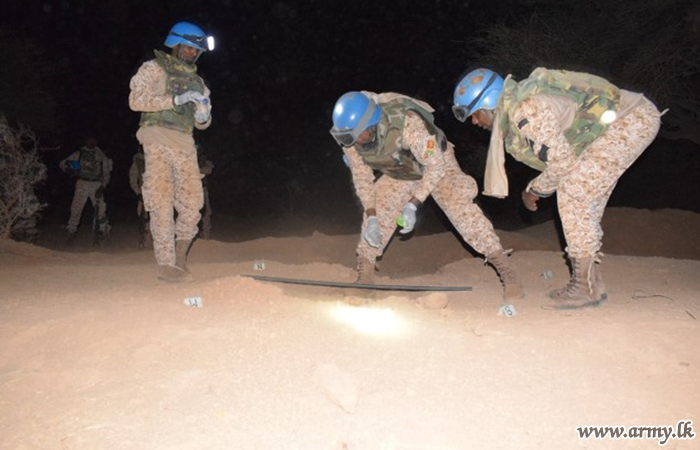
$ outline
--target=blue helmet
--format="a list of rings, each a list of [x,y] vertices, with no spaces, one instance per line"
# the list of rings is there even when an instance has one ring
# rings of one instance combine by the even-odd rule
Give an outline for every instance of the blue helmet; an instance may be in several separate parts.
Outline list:
[[[183,44],[197,49],[203,52],[213,50],[214,48],[214,40],[212,36],[207,36],[203,30],[198,26],[188,22],[179,22],[172,27],[164,43],[168,47],[172,48],[179,44]]]
[[[459,83],[455,89],[452,109],[455,116],[460,122],[465,122],[467,118],[479,109],[492,110],[496,108],[500,94],[503,88],[504,81],[502,77],[496,73],[488,69],[481,68],[473,71],[466,75]]]
[[[341,146],[348,147],[352,146],[360,135],[368,128],[377,124],[380,120],[382,110],[374,101],[361,92],[352,91],[341,96],[335,104],[332,115],[333,125],[330,132],[333,137]]]

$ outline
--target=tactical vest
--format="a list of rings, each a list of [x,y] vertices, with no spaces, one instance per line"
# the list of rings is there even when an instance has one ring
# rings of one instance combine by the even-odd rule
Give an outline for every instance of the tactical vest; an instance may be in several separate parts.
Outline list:
[[[363,159],[363,161],[373,169],[378,170],[389,177],[400,180],[420,180],[423,176],[423,167],[416,159],[408,148],[404,148],[402,139],[406,115],[410,110],[420,115],[429,133],[436,138],[436,142],[442,151],[447,150],[447,140],[444,134],[434,123],[433,115],[408,98],[400,98],[380,105],[383,113],[377,127],[375,142],[366,144],[355,143],[355,148]]]
[[[97,148],[90,149],[86,147],[80,149],[79,161],[80,165],[79,176],[80,180],[93,181],[101,181],[103,173],[102,170],[102,165],[103,159],[99,154]]]
[[[619,108],[620,92],[618,88],[603,78],[583,73],[538,68],[534,70],[528,78],[518,83],[512,79],[506,80],[499,104],[501,125],[505,138],[505,148],[515,159],[524,163],[533,168],[541,171],[545,169],[545,157],[540,153],[536,155],[531,142],[520,134],[518,124],[514,122],[512,115],[524,101],[537,94],[548,94],[564,96],[574,101],[577,107],[571,126],[564,131],[564,135],[578,158],[585,148],[606,131],[614,120]],[[609,113],[613,120],[603,121],[602,117],[608,110],[616,114]]]
[[[205,89],[203,81],[197,74],[197,65],[185,63],[178,59],[159,50],[155,50],[156,61],[165,72],[167,76],[166,87],[166,94],[170,96],[178,95],[190,90],[203,93]],[[145,112],[141,114],[140,126],[158,126],[191,134],[194,128],[194,118],[195,106],[192,102],[165,110],[154,112]]]

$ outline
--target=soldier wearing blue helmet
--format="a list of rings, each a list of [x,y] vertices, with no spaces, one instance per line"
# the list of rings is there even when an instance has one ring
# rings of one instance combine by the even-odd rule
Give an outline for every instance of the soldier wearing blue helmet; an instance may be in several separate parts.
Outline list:
[[[333,126],[330,132],[339,145],[346,147],[352,146],[357,140],[360,135],[368,129],[370,134],[376,131],[375,127],[378,123],[381,117],[381,110],[376,103],[364,94],[359,92],[348,92],[342,96],[336,103],[332,114]]]
[[[467,243],[477,251],[485,255],[497,270],[504,285],[504,299],[510,300],[524,296],[523,287],[509,262],[491,223],[473,201],[478,192],[475,180],[462,172],[455,157],[453,146],[433,121],[433,108],[425,102],[396,93],[379,94],[353,91],[345,94],[338,99],[333,110],[331,134],[343,149],[345,161],[351,171],[356,192],[364,208],[364,216],[361,237],[357,247],[357,283],[374,283],[376,259],[381,256],[398,224],[403,235],[411,232],[416,224],[416,211],[428,196],[432,196]],[[375,178],[375,171],[381,172],[380,178]]]
[[[76,178],[74,193],[70,211],[70,217],[66,227],[68,238],[66,244],[70,246],[74,245],[83,210],[88,199],[92,202],[93,209],[96,213],[97,224],[97,242],[102,243],[109,235],[110,227],[106,213],[107,206],[104,197],[104,189],[110,182],[112,167],[112,160],[106,156],[105,152],[97,146],[97,141],[93,136],[85,139],[85,145],[60,162],[59,166],[62,171]]]
[[[213,49],[214,39],[207,36],[201,28],[189,22],[179,22],[174,25],[168,33],[164,43],[171,50],[170,54],[155,49],[155,58],[144,63],[130,82],[129,104],[132,110],[141,112],[140,127],[136,135],[144,150],[145,169],[141,191],[145,209],[149,212],[151,233],[155,255],[158,266],[158,279],[169,282],[187,281],[193,279],[186,264],[188,251],[198,231],[198,224],[204,200],[202,184],[193,134],[194,129],[205,130],[211,125],[211,107],[210,92],[203,80],[197,73],[196,61],[202,53]],[[174,209],[178,215],[174,219]]]
[[[487,69],[479,69],[472,72],[461,80],[458,86],[455,90],[454,97],[453,113],[460,122],[465,122],[467,118],[477,111],[493,111],[496,107],[502,89],[504,80],[499,74]]]
[[[508,182],[504,166],[506,151],[519,161],[542,172],[528,184],[521,196],[525,207],[536,212],[538,199],[557,193],[559,212],[567,244],[566,251],[571,262],[572,272],[569,283],[563,288],[550,292],[548,296],[558,302],[558,307],[567,308],[596,306],[608,297],[599,267],[603,233],[600,224],[606,204],[619,178],[650,144],[658,133],[661,115],[654,105],[641,94],[620,89],[604,79],[590,74],[538,68],[525,80],[517,82],[509,76],[505,78],[488,69],[475,69],[461,79],[454,91],[453,113],[459,121],[464,122],[471,117],[472,124],[492,131],[484,182],[484,194],[504,198],[508,193]]]
[[[196,25],[186,22],[179,22],[172,27],[163,45],[173,49],[174,53],[179,59],[191,63],[195,63],[202,52],[214,50],[214,38],[205,34],[203,30]]]

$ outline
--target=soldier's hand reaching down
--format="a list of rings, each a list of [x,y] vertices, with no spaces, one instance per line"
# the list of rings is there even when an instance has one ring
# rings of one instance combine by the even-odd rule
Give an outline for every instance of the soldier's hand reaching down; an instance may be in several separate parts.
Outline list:
[[[526,209],[533,212],[537,211],[538,207],[537,202],[539,199],[539,197],[531,193],[532,192],[523,191],[522,196],[522,200],[524,205]]]
[[[381,230],[377,219],[375,216],[371,216],[368,220],[367,225],[362,235],[363,239],[373,248],[379,248],[381,244],[382,239]]]
[[[412,232],[416,223],[416,216],[417,206],[409,201],[404,207],[402,211],[402,215],[400,218],[400,223],[399,223],[402,228],[399,232],[402,234],[406,234]]]

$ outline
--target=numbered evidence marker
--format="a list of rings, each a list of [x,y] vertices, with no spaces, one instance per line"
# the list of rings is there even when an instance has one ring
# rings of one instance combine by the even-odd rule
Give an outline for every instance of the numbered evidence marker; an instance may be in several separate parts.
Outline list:
[[[500,316],[504,316],[508,318],[509,318],[513,317],[517,315],[517,312],[513,304],[504,304],[499,308],[498,315]]]
[[[185,298],[184,299],[184,303],[186,306],[199,308],[203,307],[202,297],[187,297]]]

